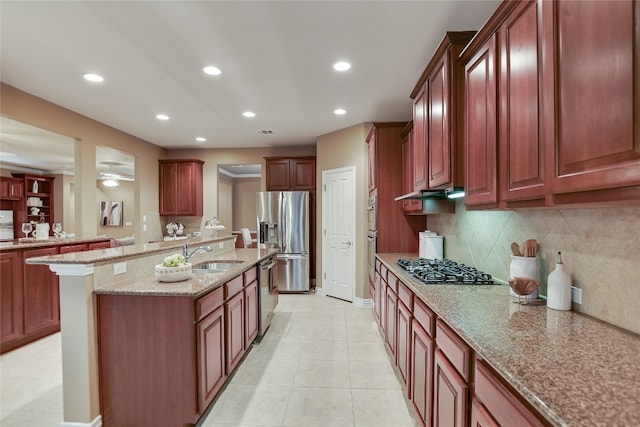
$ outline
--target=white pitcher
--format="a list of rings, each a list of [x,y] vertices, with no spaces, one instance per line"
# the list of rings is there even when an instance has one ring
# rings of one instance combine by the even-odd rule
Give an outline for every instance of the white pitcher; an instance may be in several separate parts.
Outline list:
[[[38,223],[35,228],[34,235],[37,240],[45,240],[49,239],[49,231],[50,227],[48,223]]]

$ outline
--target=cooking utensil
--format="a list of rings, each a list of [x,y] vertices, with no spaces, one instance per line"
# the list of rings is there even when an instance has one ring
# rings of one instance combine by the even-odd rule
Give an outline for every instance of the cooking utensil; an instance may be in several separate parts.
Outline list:
[[[524,242],[523,246],[524,250],[524,256],[527,257],[535,257],[537,256],[538,248],[538,244],[536,240],[534,239],[529,239]]]
[[[521,257],[522,255],[522,253],[520,251],[519,245],[515,242],[512,242],[511,245],[511,250],[513,255]]]
[[[520,297],[528,295],[536,291],[540,285],[540,282],[526,277],[515,277],[509,280],[509,285],[518,296],[518,303],[527,305],[527,301],[526,297],[523,304],[520,301]]]

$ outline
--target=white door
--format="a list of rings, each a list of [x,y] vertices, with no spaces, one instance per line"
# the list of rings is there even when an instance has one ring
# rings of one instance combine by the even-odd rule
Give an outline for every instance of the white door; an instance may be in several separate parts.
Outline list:
[[[355,177],[355,166],[345,168],[323,171],[323,195],[322,199],[323,213],[323,282],[327,295],[353,302],[354,297],[356,271],[355,264],[355,245],[356,219],[355,198],[356,194]]]

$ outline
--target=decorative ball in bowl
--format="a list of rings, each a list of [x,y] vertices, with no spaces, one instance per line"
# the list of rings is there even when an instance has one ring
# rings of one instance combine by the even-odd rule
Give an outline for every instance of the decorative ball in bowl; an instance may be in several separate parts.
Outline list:
[[[180,254],[175,254],[164,259],[163,263],[155,266],[155,274],[157,279],[161,282],[175,282],[189,279],[192,275],[192,263],[185,263],[184,257]]]

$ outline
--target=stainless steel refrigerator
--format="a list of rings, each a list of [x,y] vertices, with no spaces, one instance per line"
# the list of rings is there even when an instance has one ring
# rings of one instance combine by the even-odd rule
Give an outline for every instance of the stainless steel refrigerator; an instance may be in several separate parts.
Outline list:
[[[257,210],[258,242],[261,247],[276,247],[280,250],[276,257],[276,268],[277,286],[279,292],[308,292],[310,283],[309,250],[309,192],[303,191],[297,191],[275,192],[257,192]]]

